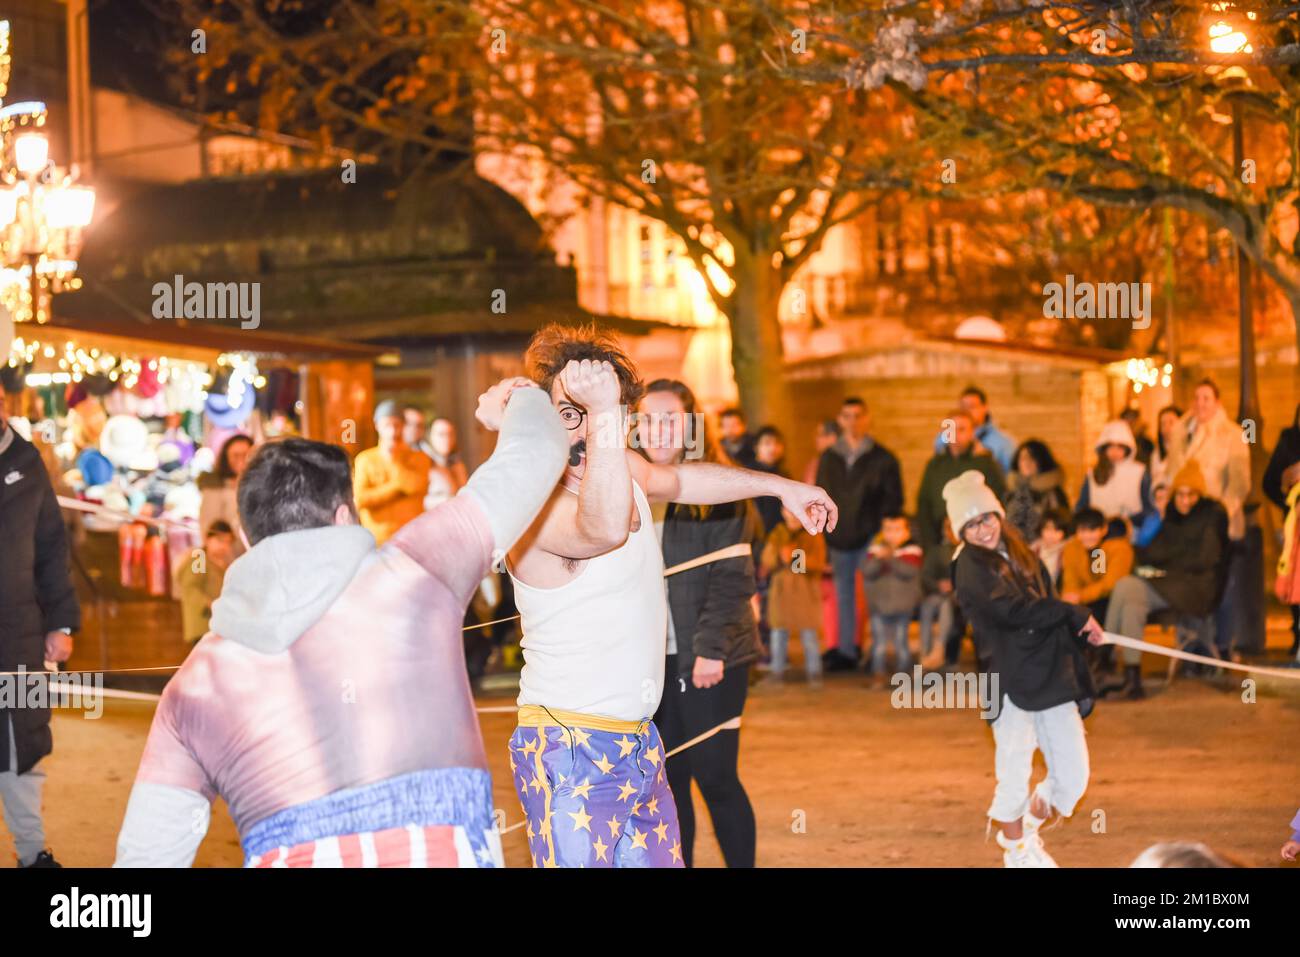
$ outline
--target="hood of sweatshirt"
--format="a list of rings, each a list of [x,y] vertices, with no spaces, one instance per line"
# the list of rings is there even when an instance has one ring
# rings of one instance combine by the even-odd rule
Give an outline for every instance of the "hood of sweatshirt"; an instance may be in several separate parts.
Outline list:
[[[211,630],[225,638],[264,654],[275,654],[285,650],[324,615],[352,581],[368,557],[378,554],[372,533],[358,525],[335,525],[283,533],[263,539],[233,562],[225,574],[222,594],[212,605]]]

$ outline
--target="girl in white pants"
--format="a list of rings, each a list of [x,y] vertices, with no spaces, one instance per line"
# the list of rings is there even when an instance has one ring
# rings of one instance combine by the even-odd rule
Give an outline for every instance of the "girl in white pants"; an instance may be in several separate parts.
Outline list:
[[[970,621],[1000,703],[993,725],[997,784],[988,817],[999,825],[998,841],[1007,867],[1055,867],[1039,836],[1040,827],[1055,813],[1069,817],[1088,785],[1089,763],[1083,720],[1091,710],[1095,693],[1082,651],[1081,635],[1094,644],[1102,643],[1102,628],[1086,608],[1056,599],[1047,571],[1014,528],[1004,523],[1003,508],[978,471],[971,470],[952,480],[943,488],[948,515],[962,542],[953,559],[954,585],[960,607]],[[1042,750],[1049,775],[1030,793],[1034,750]]]

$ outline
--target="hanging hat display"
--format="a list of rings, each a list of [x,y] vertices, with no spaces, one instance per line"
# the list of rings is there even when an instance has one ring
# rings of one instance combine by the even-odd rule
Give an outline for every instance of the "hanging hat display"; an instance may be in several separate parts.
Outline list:
[[[146,426],[139,418],[128,415],[117,415],[108,419],[101,434],[99,444],[100,451],[116,466],[126,468],[149,449],[148,430]]]
[[[116,389],[103,397],[102,401],[108,416],[125,415],[133,415],[137,414],[134,402],[132,401],[135,397],[125,389]]]
[[[114,473],[114,466],[107,457],[96,448],[87,448],[82,451],[76,460],[75,467],[81,474],[81,478],[86,486],[103,486],[112,480]]]
[[[82,383],[90,395],[99,397],[106,396],[116,388],[116,383],[106,374],[96,374],[83,376]]]
[[[83,396],[79,402],[70,406],[68,418],[69,430],[73,444],[79,449],[97,446],[107,419],[107,415],[100,401],[94,397]]]
[[[128,470],[139,472],[152,472],[158,469],[160,465],[160,459],[156,451],[150,448],[146,448],[131,458],[127,465]]]
[[[195,447],[193,442],[185,435],[177,430],[174,437],[163,439],[158,448],[159,461],[165,466],[170,464],[183,465],[188,464],[195,454]]]
[[[204,408],[204,385],[207,375],[203,367],[192,363],[172,364],[164,390],[168,410],[177,413],[195,413],[202,412]]]
[[[145,357],[140,360],[140,369],[133,390],[135,394],[145,399],[151,399],[161,391],[162,387],[159,377],[157,360]]]
[[[209,421],[217,428],[236,428],[245,422],[255,407],[256,399],[256,392],[251,382],[238,373],[231,373],[218,377],[209,391],[205,403],[204,411]]]

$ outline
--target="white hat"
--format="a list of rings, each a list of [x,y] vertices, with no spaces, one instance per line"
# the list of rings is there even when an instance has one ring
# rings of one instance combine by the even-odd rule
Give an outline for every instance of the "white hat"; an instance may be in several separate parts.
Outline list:
[[[1102,450],[1106,445],[1115,444],[1128,449],[1130,457],[1136,453],[1136,445],[1131,428],[1128,423],[1122,420],[1115,420],[1105,424],[1098,439],[1096,447]]]
[[[145,472],[152,472],[158,469],[160,464],[158,455],[154,450],[146,447],[130,459],[126,466],[130,471]]]
[[[164,502],[164,507],[173,517],[198,519],[201,503],[201,493],[192,482],[175,487],[167,492]]]
[[[114,415],[109,418],[100,434],[99,445],[100,450],[116,467],[127,468],[149,448],[149,436],[148,429],[144,422],[132,415]]]
[[[987,486],[984,475],[977,470],[971,469],[944,484],[943,493],[948,515],[954,534],[960,537],[962,529],[967,523],[985,514],[994,512],[1005,517],[1005,511],[993,491]]]

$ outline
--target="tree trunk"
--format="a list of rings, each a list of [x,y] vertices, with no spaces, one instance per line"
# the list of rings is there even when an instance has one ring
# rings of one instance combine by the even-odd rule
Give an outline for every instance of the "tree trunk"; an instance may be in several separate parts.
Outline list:
[[[775,425],[791,438],[794,425],[794,413],[785,377],[779,310],[783,281],[779,269],[771,266],[771,255],[737,250],[732,274],[735,284],[728,311],[731,332],[733,373],[739,390],[741,406],[751,431],[768,424]]]

